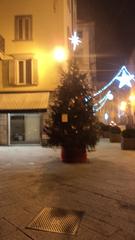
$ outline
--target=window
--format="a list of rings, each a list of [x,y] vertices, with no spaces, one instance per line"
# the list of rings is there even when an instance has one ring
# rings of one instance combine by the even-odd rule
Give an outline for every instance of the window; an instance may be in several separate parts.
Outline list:
[[[68,9],[71,14],[71,0],[67,0]]]
[[[26,58],[26,59],[22,57],[14,60],[9,60],[9,84],[12,85],[22,86],[26,85],[37,85],[38,83],[38,74],[37,59],[31,58]]]
[[[77,34],[80,39],[84,38],[83,37],[83,32],[82,31],[78,31]]]
[[[15,40],[23,41],[23,40],[27,41],[25,40],[32,40],[32,16],[30,15],[25,15],[21,16],[15,16]]]
[[[18,60],[16,61],[17,69],[17,83],[21,85],[26,84],[28,85],[31,84],[32,80],[32,59],[28,59],[26,60]]]
[[[69,49],[71,49],[71,44],[69,40],[70,36],[71,38],[71,33],[70,28],[71,27],[67,26],[67,44]]]
[[[0,52],[4,53],[5,49],[5,40],[0,34]]]

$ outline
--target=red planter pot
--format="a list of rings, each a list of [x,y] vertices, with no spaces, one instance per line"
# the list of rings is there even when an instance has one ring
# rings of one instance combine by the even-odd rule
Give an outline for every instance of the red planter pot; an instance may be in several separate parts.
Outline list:
[[[86,148],[85,146],[80,148],[78,147],[62,147],[61,154],[62,161],[66,163],[83,163],[87,161],[87,157]]]
[[[112,143],[117,142],[121,142],[121,134],[117,133],[110,133],[110,142]]]

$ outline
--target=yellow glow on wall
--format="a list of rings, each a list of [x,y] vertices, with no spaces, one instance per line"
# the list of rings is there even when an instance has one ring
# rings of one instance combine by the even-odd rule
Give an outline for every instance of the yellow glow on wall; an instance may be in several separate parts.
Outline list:
[[[60,54],[60,57],[59,61],[54,58],[54,50],[53,48],[49,49],[35,48],[34,51],[34,58],[37,60],[38,74],[39,87],[43,89],[45,87],[47,87],[49,89],[55,89],[57,86],[59,82],[59,76],[58,72],[59,66],[60,65],[64,66],[66,57],[65,55]]]
[[[127,102],[123,101],[121,102],[119,107],[121,111],[125,111],[127,106]]]
[[[65,48],[60,46],[59,46],[55,48],[53,52],[54,59],[59,62],[62,62],[67,60],[68,56],[68,54]]]
[[[35,52],[35,58],[39,60],[41,62],[45,62],[45,61],[47,57],[47,53],[43,52],[45,51],[39,50],[35,50],[36,54]]]
[[[135,106],[135,95],[131,95],[129,96],[129,100],[133,106],[134,104]]]
[[[38,61],[38,69],[40,77],[44,77],[47,72],[49,72],[49,70],[53,67],[54,63],[51,55],[49,52],[44,52],[46,51],[37,49],[36,51],[35,49],[35,57]]]

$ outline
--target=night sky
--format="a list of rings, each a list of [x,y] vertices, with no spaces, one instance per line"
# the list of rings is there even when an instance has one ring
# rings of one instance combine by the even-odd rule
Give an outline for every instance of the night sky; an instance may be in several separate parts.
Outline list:
[[[108,81],[114,76],[121,66],[126,64],[133,51],[135,47],[135,0],[77,0],[78,8],[78,18],[83,20],[90,21],[95,21],[96,30],[96,43],[97,65],[97,71],[99,80]]]

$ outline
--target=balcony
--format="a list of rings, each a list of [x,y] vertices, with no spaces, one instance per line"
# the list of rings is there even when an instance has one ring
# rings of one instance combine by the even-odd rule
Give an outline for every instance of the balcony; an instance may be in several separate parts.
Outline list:
[[[0,52],[3,53],[5,52],[5,40],[0,34]]]

